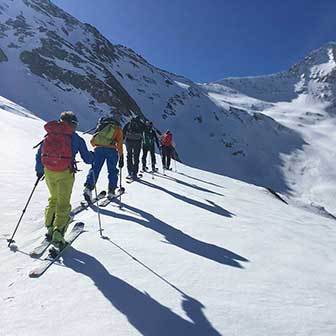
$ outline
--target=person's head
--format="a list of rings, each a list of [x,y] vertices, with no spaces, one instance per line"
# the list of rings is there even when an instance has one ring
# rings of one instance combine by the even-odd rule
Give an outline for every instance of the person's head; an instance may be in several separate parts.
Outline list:
[[[68,124],[73,127],[73,128],[75,131],[79,123],[77,118],[74,112],[70,111],[64,111],[66,112],[62,112],[60,116],[60,121]]]
[[[152,128],[153,127],[153,123],[150,121],[146,121],[146,125],[148,128]]]
[[[171,134],[170,130],[168,129],[166,132],[166,134]]]

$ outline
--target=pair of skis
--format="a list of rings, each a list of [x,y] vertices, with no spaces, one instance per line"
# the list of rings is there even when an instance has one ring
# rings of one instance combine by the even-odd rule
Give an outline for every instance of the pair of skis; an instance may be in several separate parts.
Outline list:
[[[106,199],[105,199],[101,202],[99,204],[100,207],[105,207],[122,196],[125,192],[125,188],[121,187],[117,192],[115,195],[106,197]]]
[[[73,217],[83,211],[89,208],[91,203],[92,204],[94,204],[103,199],[106,197],[106,193],[107,192],[103,191],[99,193],[97,198],[94,198],[90,204],[87,201],[84,201],[78,206],[71,211],[70,216]],[[50,240],[49,240],[45,238],[42,242],[29,253],[30,256],[34,258],[38,258],[44,254],[51,244]]]
[[[84,232],[84,222],[77,222],[69,233],[65,236],[66,245],[60,250],[53,247],[50,251],[49,255],[44,259],[40,265],[29,272],[29,277],[33,278],[37,278],[43,275],[54,263],[60,259],[68,247],[77,239],[80,234]],[[72,210],[71,215],[73,216],[90,207],[90,205],[98,202],[106,197],[106,193],[107,192],[103,191],[97,195],[99,196],[95,198],[90,203],[86,202],[82,202],[80,206]],[[34,249],[30,254],[31,257],[37,258],[44,254],[44,253],[48,248],[51,244],[50,240],[44,239],[41,244]],[[125,188],[120,188],[117,193],[117,194],[112,197],[106,198],[99,206],[105,207],[125,193]]]
[[[70,245],[78,238],[80,234],[84,232],[84,223],[80,222],[77,222],[72,229],[66,236],[66,240],[67,242],[65,246],[60,250],[54,249],[53,256],[49,255],[46,259],[44,259],[40,265],[29,272],[29,277],[33,278],[37,278],[43,275],[49,268],[51,266],[57,261],[59,260]]]

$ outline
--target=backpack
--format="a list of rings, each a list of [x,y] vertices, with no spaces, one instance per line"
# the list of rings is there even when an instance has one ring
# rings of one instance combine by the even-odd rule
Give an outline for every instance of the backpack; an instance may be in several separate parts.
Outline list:
[[[146,146],[150,147],[154,145],[154,141],[155,135],[153,133],[155,132],[152,130],[145,130],[144,135],[143,141],[143,145]]]
[[[71,126],[64,122],[52,121],[47,123],[44,127],[47,133],[43,141],[42,149],[41,153],[42,163],[44,167],[52,171],[63,171],[67,169],[72,169],[73,167],[72,139],[73,129]]]
[[[172,134],[170,133],[166,133],[162,136],[161,140],[161,144],[164,146],[168,147],[172,146]]]
[[[91,139],[91,144],[95,146],[99,145],[102,146],[110,146],[115,144],[114,137],[116,131],[118,127],[117,123],[111,120],[107,121],[109,122],[102,123],[102,124],[98,126],[97,131],[93,136],[92,141]]]
[[[125,137],[129,140],[141,140],[143,136],[143,127],[142,123],[132,119],[127,128]]]

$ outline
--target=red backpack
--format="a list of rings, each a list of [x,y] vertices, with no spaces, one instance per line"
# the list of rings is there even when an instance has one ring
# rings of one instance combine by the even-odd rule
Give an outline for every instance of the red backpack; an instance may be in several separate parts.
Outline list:
[[[52,121],[47,123],[44,128],[48,132],[43,142],[42,151],[42,162],[43,166],[52,171],[63,171],[70,168],[71,169],[73,165],[72,140],[73,128],[65,122]]]
[[[167,147],[172,146],[172,134],[170,133],[166,133],[162,136],[161,143],[162,145]]]

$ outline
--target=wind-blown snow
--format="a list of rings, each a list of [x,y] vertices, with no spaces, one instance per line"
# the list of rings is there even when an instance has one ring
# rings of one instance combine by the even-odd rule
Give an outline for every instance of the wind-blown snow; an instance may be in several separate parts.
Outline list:
[[[336,305],[335,270],[335,221],[281,202],[264,188],[192,168],[178,163],[176,172],[155,175],[154,180],[148,174],[139,182],[126,185],[127,192],[122,199],[122,209],[112,205],[101,211],[105,240],[99,238],[96,212],[89,210],[79,215],[77,219],[85,222],[87,231],[74,244],[65,255],[62,264],[53,265],[40,279],[30,279],[27,273],[41,261],[30,258],[27,254],[43,236],[43,209],[47,201],[47,191],[44,182],[39,185],[15,238],[18,250],[14,252],[6,248],[6,241],[13,229],[34,183],[34,152],[31,147],[44,135],[42,121],[28,115],[28,111],[1,99],[1,138],[0,156],[4,159],[0,169],[0,189],[5,196],[0,204],[1,218],[0,279],[0,335],[93,335],[208,335],[237,335],[241,336],[278,335],[294,336],[319,335],[333,336],[336,331],[334,309]],[[80,165],[82,171],[77,174],[72,201],[75,206],[80,200],[87,167]],[[106,188],[107,179],[105,171],[99,181],[98,190]]]

